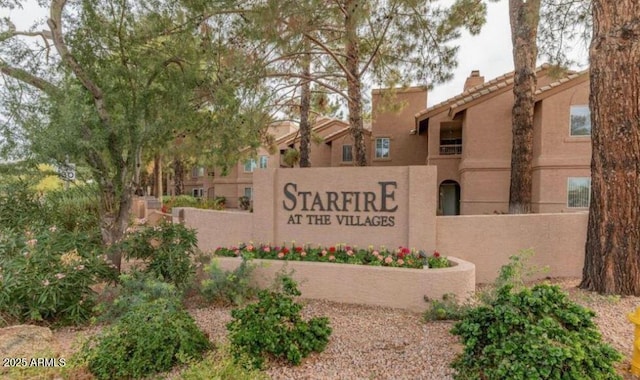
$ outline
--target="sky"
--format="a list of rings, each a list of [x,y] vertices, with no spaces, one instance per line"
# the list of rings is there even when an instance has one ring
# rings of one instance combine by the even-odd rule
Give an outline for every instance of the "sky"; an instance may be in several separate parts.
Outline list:
[[[508,13],[508,1],[503,0],[496,3],[490,1],[487,5],[487,22],[478,36],[471,36],[467,32],[463,32],[461,39],[457,41],[460,46],[458,54],[458,65],[454,72],[453,79],[446,83],[437,85],[428,93],[428,106],[433,105],[461,93],[465,80],[473,70],[479,70],[481,75],[487,81],[513,70],[513,66],[510,31]],[[23,11],[14,11],[0,10],[0,17],[9,15],[18,28],[24,29],[30,26],[35,18],[47,16],[45,11],[37,7],[34,1],[29,1]]]

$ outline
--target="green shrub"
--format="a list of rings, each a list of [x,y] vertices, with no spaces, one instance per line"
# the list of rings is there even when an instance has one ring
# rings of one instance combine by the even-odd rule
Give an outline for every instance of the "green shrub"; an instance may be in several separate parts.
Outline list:
[[[447,320],[458,320],[462,319],[469,309],[469,305],[459,302],[455,294],[444,294],[441,300],[431,300],[428,308],[423,315],[424,321]]]
[[[50,221],[48,220],[39,196],[36,192],[31,189],[30,184],[25,181],[19,180],[0,183],[0,230],[7,230],[22,231],[29,228],[36,228],[50,225]]]
[[[284,276],[279,279],[282,288],[276,291],[263,290],[258,293],[258,302],[241,309],[231,310],[233,320],[227,324],[232,353],[236,361],[248,366],[261,369],[266,358],[270,356],[278,358],[283,358],[295,365],[299,364],[303,358],[312,352],[322,352],[326,346],[331,332],[328,319],[324,317],[313,318],[308,321],[304,321],[300,314],[302,306],[294,301],[294,297],[300,295],[297,285],[290,277]]]
[[[171,213],[173,207],[188,207],[204,209],[221,210],[225,208],[226,201],[226,197],[216,197],[215,199],[211,199],[200,197],[194,197],[190,195],[180,195],[178,196],[165,196],[162,198],[163,206],[163,212]]]
[[[201,282],[201,291],[206,300],[210,302],[220,302],[224,304],[238,305],[242,305],[255,296],[257,289],[250,285],[250,277],[256,266],[252,264],[244,257],[239,267],[232,271],[225,271],[221,269],[215,259],[211,263],[204,268],[205,272],[209,277]]]
[[[99,224],[100,220],[98,207],[99,203],[98,191],[95,186],[73,186],[66,190],[59,190],[48,192],[44,198],[44,204],[46,211],[50,216],[52,224],[69,231],[99,231]]]
[[[183,294],[172,284],[161,281],[151,274],[145,273],[136,270],[129,273],[119,275],[119,283],[117,289],[117,295],[112,302],[104,302],[96,307],[101,313],[101,320],[108,321],[116,320],[134,308],[141,304],[151,302],[160,299],[170,299],[179,302]]]
[[[98,254],[97,248],[91,237],[84,233],[73,233],[52,228],[22,233],[5,231],[0,233],[0,313],[23,322],[38,322],[43,321],[59,324],[78,324],[83,322],[90,316],[95,300],[95,294],[90,286],[105,280],[114,279],[115,271],[107,265],[104,256]]]
[[[90,371],[99,379],[139,378],[150,374],[170,370],[174,365],[186,363],[195,358],[199,358],[211,345],[206,336],[200,331],[192,318],[175,299],[160,298],[153,301],[136,304],[113,325],[88,341],[82,351]]]
[[[180,289],[185,289],[190,283],[195,272],[195,266],[192,261],[197,251],[197,240],[195,230],[187,228],[181,224],[175,224],[164,222],[160,225],[153,227],[147,227],[132,234],[121,244],[127,258],[143,259],[147,264],[145,271],[175,285]]]
[[[596,326],[593,321],[594,313],[570,301],[557,286],[539,285],[513,293],[511,285],[505,285],[498,290],[496,299],[488,305],[483,305],[473,309],[452,329],[452,333],[460,336],[465,347],[463,353],[454,360],[452,366],[457,372],[454,379],[621,379],[616,373],[612,363],[621,360],[621,355],[602,341]]]
[[[247,369],[241,366],[235,362],[226,349],[222,348],[207,355],[204,360],[191,364],[186,370],[182,372],[180,378],[183,380],[263,380],[269,379],[268,375],[257,370]]]

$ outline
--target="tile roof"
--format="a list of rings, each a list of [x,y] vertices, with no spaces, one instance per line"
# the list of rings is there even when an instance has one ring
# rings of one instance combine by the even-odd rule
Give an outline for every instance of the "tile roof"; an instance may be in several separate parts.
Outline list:
[[[446,100],[428,108],[416,114],[415,119],[424,118],[448,109],[451,112],[456,109],[460,108],[477,99],[497,92],[501,90],[505,90],[513,85],[514,70],[482,84],[469,88],[460,94]],[[536,91],[536,96],[578,77],[584,75],[587,71],[576,72],[572,71],[568,71],[565,76],[556,81],[542,87]],[[536,73],[548,70],[553,66],[549,64],[544,64],[536,68]]]

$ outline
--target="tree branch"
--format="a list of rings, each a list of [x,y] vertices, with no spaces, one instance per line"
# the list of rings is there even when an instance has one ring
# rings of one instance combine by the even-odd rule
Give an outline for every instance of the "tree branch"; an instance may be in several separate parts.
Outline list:
[[[59,94],[60,90],[55,85],[20,68],[11,67],[4,62],[0,60],[0,71],[4,74],[20,81],[40,90],[50,96],[55,96]]]
[[[110,117],[107,110],[102,89],[92,80],[84,69],[70,52],[63,39],[62,26],[62,12],[66,4],[67,0],[52,0],[50,8],[50,18],[46,21],[51,30],[52,36],[56,49],[60,55],[61,59],[76,76],[87,90],[92,94],[98,114],[102,122],[108,125],[110,121]]]

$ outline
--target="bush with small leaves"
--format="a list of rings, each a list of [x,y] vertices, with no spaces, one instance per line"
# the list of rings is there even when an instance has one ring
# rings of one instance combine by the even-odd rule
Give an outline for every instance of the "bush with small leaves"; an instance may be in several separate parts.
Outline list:
[[[81,354],[82,360],[86,362],[91,373],[98,379],[140,378],[155,373],[170,370],[174,365],[187,363],[196,358],[201,358],[203,352],[211,348],[211,344],[203,332],[199,330],[193,319],[182,307],[177,299],[160,298],[149,302],[142,302],[134,306],[111,326],[86,342]]]
[[[239,306],[244,304],[255,296],[257,292],[256,288],[250,285],[250,277],[256,266],[243,257],[242,262],[239,267],[232,271],[226,271],[220,268],[215,258],[204,270],[209,277],[201,281],[201,291],[203,296],[210,302],[217,302]]]
[[[514,293],[510,284],[498,289],[496,298],[491,303],[474,308],[452,329],[452,333],[461,337],[465,350],[453,361],[452,366],[457,372],[453,378],[460,380],[511,379],[597,379],[601,380],[622,379],[616,374],[613,364],[621,359],[621,355],[608,345],[602,342],[601,336],[593,321],[594,313],[572,302],[557,286],[539,285]]]
[[[184,289],[189,286],[195,272],[194,257],[197,252],[197,240],[195,230],[187,228],[181,224],[164,222],[156,227],[148,227],[133,233],[120,245],[128,258],[141,259],[147,263],[145,271],[152,274],[165,281],[174,284],[180,289]]]
[[[302,306],[294,301],[294,297],[300,295],[297,285],[289,276],[283,276],[279,279],[282,288],[276,291],[266,290],[259,291],[258,302],[232,311],[233,320],[227,324],[231,349],[234,359],[243,364],[254,368],[262,368],[267,357],[283,358],[295,365],[300,364],[301,360],[312,352],[322,352],[325,348],[332,330],[326,317],[313,318],[308,321],[303,320],[300,313]]]

